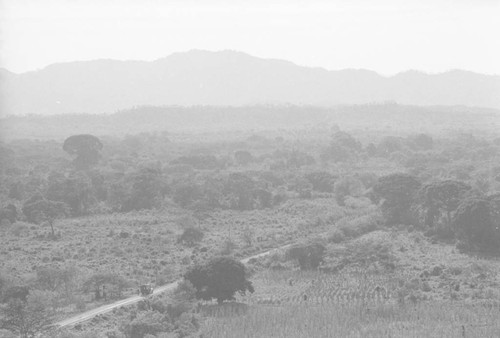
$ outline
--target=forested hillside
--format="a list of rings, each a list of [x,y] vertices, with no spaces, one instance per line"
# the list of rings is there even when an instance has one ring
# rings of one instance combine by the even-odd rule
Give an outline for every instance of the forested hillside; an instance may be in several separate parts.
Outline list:
[[[331,128],[343,127],[352,130],[365,130],[369,133],[375,130],[392,131],[396,133],[417,133],[422,130],[437,133],[445,131],[480,131],[494,134],[500,127],[500,110],[459,106],[431,106],[427,107],[398,105],[393,103],[350,106],[338,106],[326,107],[292,105],[286,106],[261,105],[234,107],[195,106],[191,107],[169,106],[143,106],[125,109],[109,115],[88,114],[41,116],[37,115],[15,116],[0,119],[0,139],[64,139],[70,135],[90,133],[100,136],[116,136],[121,137],[146,132],[189,133],[201,133],[219,131],[236,135],[241,132],[262,131],[279,129],[294,130],[311,130],[315,132],[329,132]]]

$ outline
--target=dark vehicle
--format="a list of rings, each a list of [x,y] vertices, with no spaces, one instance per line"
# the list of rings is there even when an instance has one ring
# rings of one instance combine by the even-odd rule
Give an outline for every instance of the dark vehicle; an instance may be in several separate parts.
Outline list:
[[[150,284],[142,284],[144,285],[140,285],[139,289],[140,293],[142,296],[146,296],[152,294],[154,289],[152,285]]]

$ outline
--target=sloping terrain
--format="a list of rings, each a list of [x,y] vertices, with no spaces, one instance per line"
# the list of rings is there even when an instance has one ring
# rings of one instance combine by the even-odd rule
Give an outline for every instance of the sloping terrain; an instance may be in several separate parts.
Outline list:
[[[302,67],[286,61],[257,58],[240,52],[230,51],[213,52],[193,50],[185,53],[176,53],[153,62],[104,60],[53,64],[43,69],[20,74],[11,73],[6,70],[0,71],[0,91],[3,115],[86,113],[112,113],[120,109],[143,105],[203,105],[236,106],[254,104],[298,104],[315,105],[358,104],[393,101],[403,104],[426,105],[464,105],[495,108],[500,108],[500,76],[479,74],[457,70],[439,74],[427,74],[415,71],[403,72],[391,77],[384,77],[372,71],[350,69],[330,71],[320,68]]]

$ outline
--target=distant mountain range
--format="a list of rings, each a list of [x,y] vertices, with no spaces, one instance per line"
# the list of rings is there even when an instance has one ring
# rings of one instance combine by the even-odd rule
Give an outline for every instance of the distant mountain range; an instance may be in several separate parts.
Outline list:
[[[335,71],[299,66],[287,61],[257,58],[241,52],[229,51],[212,52],[196,50],[178,53],[151,62],[136,61],[97,60],[54,64],[40,70],[16,74],[0,68],[0,95],[1,115],[87,113],[110,113],[135,106],[148,105],[212,105],[235,106],[258,104],[296,104],[327,106],[343,104],[358,104],[388,102],[416,105],[459,105],[500,108],[500,76],[479,74],[460,70],[455,70],[437,74],[428,74],[416,71],[408,71],[389,77],[382,76],[372,71],[350,69]]]

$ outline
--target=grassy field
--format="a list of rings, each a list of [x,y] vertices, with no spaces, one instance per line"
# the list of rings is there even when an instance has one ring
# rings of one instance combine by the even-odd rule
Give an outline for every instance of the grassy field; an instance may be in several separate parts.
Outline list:
[[[337,207],[333,198],[324,198],[313,201],[301,200],[290,200],[277,209],[270,209],[246,211],[221,210],[209,213],[203,220],[194,220],[205,235],[201,242],[193,246],[187,246],[177,241],[183,230],[182,221],[189,214],[184,210],[174,207],[162,210],[121,214],[101,215],[62,220],[55,222],[56,240],[50,238],[50,227],[17,222],[6,228],[0,228],[0,269],[21,280],[30,280],[36,277],[36,267],[41,266],[76,267],[82,279],[96,272],[116,272],[125,277],[130,283],[130,289],[124,290],[123,296],[135,294],[139,284],[152,281],[158,285],[178,279],[189,265],[213,256],[228,254],[242,257],[287,243],[296,238],[304,238],[315,233],[325,233],[331,222],[355,214],[364,212],[364,208],[348,210],[342,207]],[[61,316],[98,306],[93,300],[90,294],[75,297],[74,303],[61,308]],[[251,244],[246,242],[243,233],[251,229]]]

